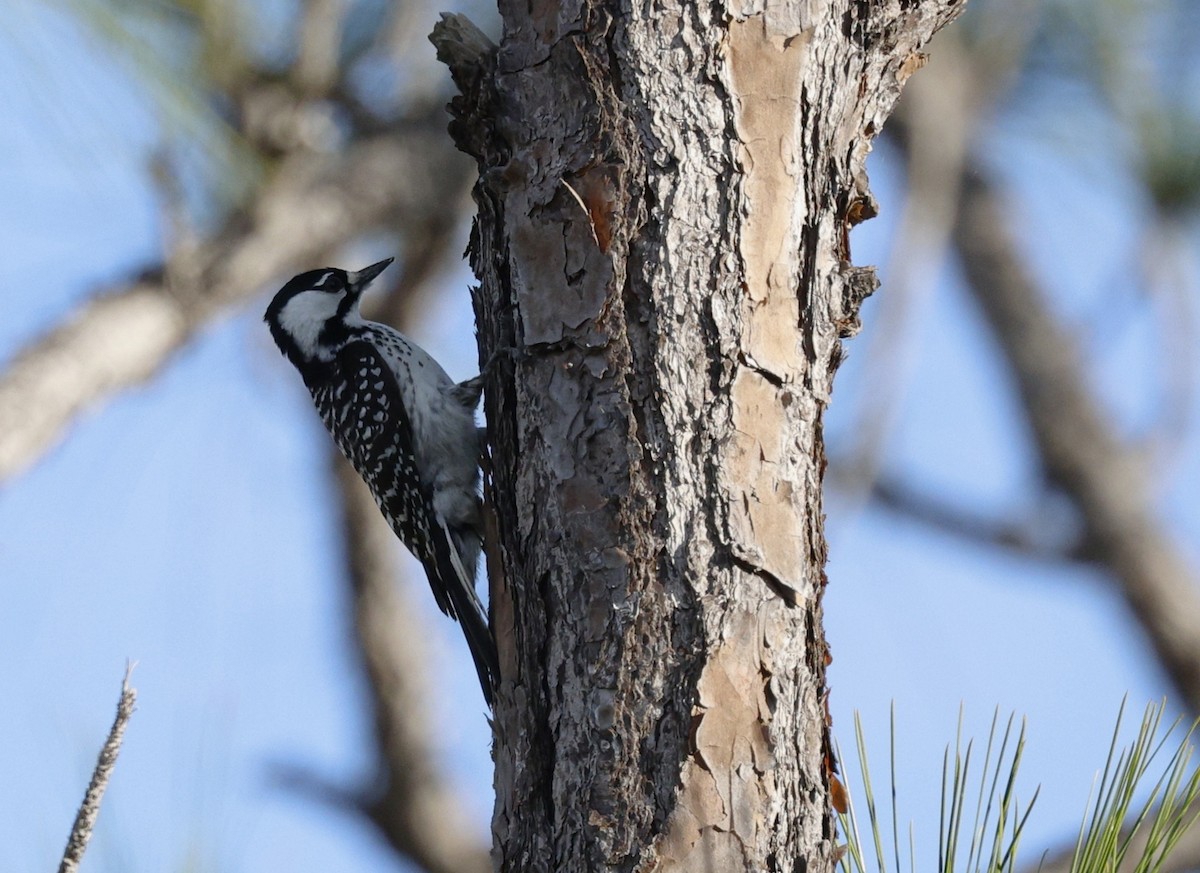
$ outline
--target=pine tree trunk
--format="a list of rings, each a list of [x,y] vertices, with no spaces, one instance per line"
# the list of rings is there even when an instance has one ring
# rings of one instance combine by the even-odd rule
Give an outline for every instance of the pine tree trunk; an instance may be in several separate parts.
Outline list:
[[[463,93],[453,104],[452,135],[481,166],[470,258],[482,284],[474,297],[482,348],[519,350],[498,358],[485,391],[499,544],[491,556],[493,618],[505,675],[496,706],[496,866],[502,871],[789,871],[829,869],[835,840],[831,810],[821,598],[826,581],[821,486],[824,463],[821,423],[844,338],[857,327],[857,306],[875,285],[872,271],[850,267],[848,227],[874,213],[863,165],[869,145],[921,57],[916,50],[960,8],[956,0],[777,2],[728,10],[706,3],[506,3],[502,44],[493,50],[463,18],[447,16],[433,37]]]

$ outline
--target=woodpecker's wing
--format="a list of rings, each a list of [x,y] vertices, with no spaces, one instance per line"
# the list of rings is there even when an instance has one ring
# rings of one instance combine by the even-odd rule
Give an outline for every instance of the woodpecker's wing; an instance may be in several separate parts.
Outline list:
[[[475,592],[472,568],[464,568],[446,524],[433,510],[428,486],[422,480],[414,457],[412,429],[395,376],[378,350],[368,341],[351,341],[338,353],[329,378],[312,387],[312,395],[321,417],[339,447],[369,487],[381,511],[396,534],[425,567],[438,608],[461,623],[487,698],[490,704],[492,680],[498,677],[495,650],[483,608]]]
[[[421,478],[414,458],[411,426],[395,380],[386,363],[371,344],[357,341],[346,344],[335,359],[328,378],[313,388],[313,397],[319,413],[338,446],[370,488],[381,511],[399,538],[424,565],[433,562],[435,546],[431,529],[432,512],[427,488]],[[450,605],[442,594],[434,590],[440,607],[450,615]]]

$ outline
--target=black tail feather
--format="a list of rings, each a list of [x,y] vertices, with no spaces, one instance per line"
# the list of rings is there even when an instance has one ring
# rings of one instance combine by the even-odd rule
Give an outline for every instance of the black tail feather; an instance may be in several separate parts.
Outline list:
[[[444,611],[460,623],[472,657],[485,700],[489,708],[493,706],[494,690],[500,679],[497,650],[489,627],[487,614],[475,591],[473,573],[474,567],[466,568],[457,552],[449,530],[443,525],[439,531],[434,532],[434,538],[437,542],[434,552],[435,567],[426,567],[431,580],[438,579],[449,602],[449,609],[437,598]]]
[[[499,668],[496,647],[485,616],[476,610],[465,607],[460,611],[459,619],[471,653],[484,697],[489,709],[494,705],[494,690],[499,680]]]

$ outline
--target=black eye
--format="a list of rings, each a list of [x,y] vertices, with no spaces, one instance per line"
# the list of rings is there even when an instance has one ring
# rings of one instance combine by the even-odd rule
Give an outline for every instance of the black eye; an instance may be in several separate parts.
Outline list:
[[[314,290],[319,290],[335,294],[340,293],[345,290],[345,283],[342,277],[337,273],[330,271],[322,275],[312,286]]]

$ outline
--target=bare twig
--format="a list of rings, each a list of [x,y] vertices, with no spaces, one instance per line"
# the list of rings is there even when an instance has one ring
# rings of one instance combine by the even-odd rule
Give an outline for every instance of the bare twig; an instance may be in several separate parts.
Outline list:
[[[153,377],[206,324],[298,269],[332,262],[343,247],[370,234],[401,240],[403,271],[395,292],[381,308],[392,321],[430,284],[428,280],[451,255],[467,201],[469,161],[453,149],[444,134],[445,114],[432,98],[440,79],[418,94],[406,87],[404,106],[368,112],[348,83],[341,24],[347,8],[346,0],[305,0],[296,61],[287,75],[254,67],[249,59],[221,66],[207,84],[230,112],[234,130],[256,154],[265,176],[241,208],[227,216],[213,234],[190,238],[136,278],[92,296],[58,325],[22,349],[0,371],[0,483],[31,465],[59,440],[75,417],[121,390]],[[339,479],[345,487],[345,524],[355,623],[375,714],[381,774],[369,791],[322,790],[326,799],[365,811],[398,851],[432,872],[489,870],[487,847],[473,837],[460,804],[435,766],[434,739],[422,676],[423,633],[395,587],[394,538],[355,475],[339,460]],[[181,227],[182,198],[165,163],[157,177],[169,218]],[[320,780],[292,778],[311,787]]]
[[[82,803],[77,813],[59,869],[59,873],[73,873],[77,870],[91,836],[99,811],[101,802],[121,747],[126,726],[135,709],[136,701],[136,690],[128,683],[134,664],[130,663],[126,667],[115,719],[100,753]]]

